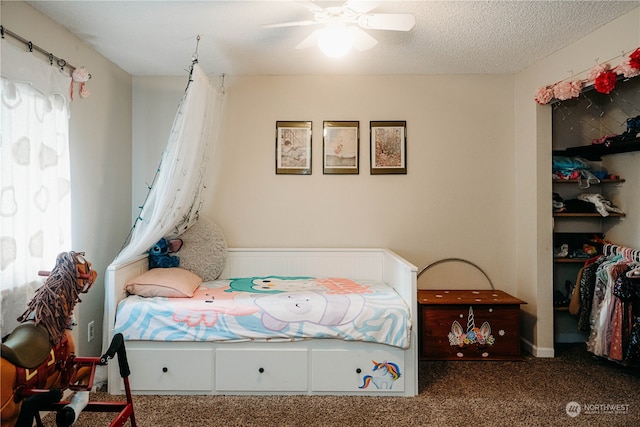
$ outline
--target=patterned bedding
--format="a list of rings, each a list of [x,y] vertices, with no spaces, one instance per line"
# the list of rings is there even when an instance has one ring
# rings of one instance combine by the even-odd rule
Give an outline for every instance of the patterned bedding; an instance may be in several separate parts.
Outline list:
[[[271,276],[220,280],[202,283],[192,298],[145,297],[130,295],[119,303],[116,316],[115,333],[121,332],[126,340],[239,342],[244,341],[292,341],[316,338],[329,338],[382,343],[401,348],[408,348],[410,344],[411,317],[408,307],[394,289],[384,283],[337,278],[291,277]]]

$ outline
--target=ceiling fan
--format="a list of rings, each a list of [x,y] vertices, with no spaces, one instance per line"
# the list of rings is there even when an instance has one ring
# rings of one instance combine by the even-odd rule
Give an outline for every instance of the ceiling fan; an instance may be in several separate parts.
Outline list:
[[[300,26],[322,25],[324,27],[314,31],[295,47],[298,49],[304,49],[317,44],[323,52],[329,56],[335,57],[344,56],[352,47],[360,51],[369,50],[379,42],[364,30],[367,29],[401,31],[409,31],[415,26],[415,18],[413,14],[407,13],[368,13],[377,7],[375,2],[359,1],[347,1],[339,6],[322,7],[311,1],[302,2],[306,8],[313,12],[313,20],[306,20],[263,25],[263,28],[276,28]]]

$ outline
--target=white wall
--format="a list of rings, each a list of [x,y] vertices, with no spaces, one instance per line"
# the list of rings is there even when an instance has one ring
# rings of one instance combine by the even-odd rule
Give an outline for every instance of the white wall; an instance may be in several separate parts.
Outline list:
[[[628,52],[640,47],[640,7],[606,25],[566,48],[559,51],[519,73],[515,81],[515,126],[517,185],[516,211],[517,217],[517,270],[518,296],[530,302],[525,307],[523,334],[530,343],[535,354],[542,356],[553,355],[552,259],[551,182],[551,106],[538,106],[533,100],[533,95],[540,86],[551,84],[577,73],[583,79],[587,71],[596,63],[619,57],[623,51]],[[633,216],[633,208],[637,209],[640,202],[637,190],[640,184],[638,180],[637,154],[621,156],[610,168],[623,175],[627,180],[624,186],[630,215],[624,221],[625,228],[624,236],[612,234],[608,235],[634,247],[640,247],[640,239],[630,236],[640,236],[640,224],[637,213]]]
[[[513,112],[513,77],[506,75],[468,76],[294,76],[227,76],[225,80],[226,93],[225,122],[220,148],[210,170],[205,213],[220,225],[230,246],[263,247],[316,247],[377,246],[390,247],[420,267],[442,258],[459,257],[473,261],[485,269],[496,287],[515,294],[515,250]],[[134,82],[134,163],[145,166],[134,169],[134,206],[139,206],[146,193],[145,182],[151,182],[166,139],[157,138],[156,123],[170,124],[187,78],[166,79],[135,77]],[[407,120],[408,175],[369,175],[369,124],[370,120]],[[356,120],[360,122],[360,175],[322,175],[322,120]],[[275,175],[275,125],[277,120],[309,120],[313,121],[312,176]],[[489,287],[482,275],[465,264],[455,263],[450,266],[443,264],[419,280],[422,287]]]
[[[106,267],[115,257],[126,237],[130,226],[131,196],[131,77],[121,69],[110,62],[58,25],[24,2],[4,1],[0,3],[1,25],[76,66],[85,66],[93,76],[87,85],[91,95],[84,99],[77,96],[71,104],[70,135],[72,202],[72,235],[73,247],[66,250],[84,251],[100,276],[88,294],[82,296],[82,303],[78,305],[75,313],[78,326],[74,331],[79,354],[88,356],[101,354],[101,337],[104,301],[104,274]],[[87,343],[87,323],[93,320],[95,324],[96,338],[91,343]]]

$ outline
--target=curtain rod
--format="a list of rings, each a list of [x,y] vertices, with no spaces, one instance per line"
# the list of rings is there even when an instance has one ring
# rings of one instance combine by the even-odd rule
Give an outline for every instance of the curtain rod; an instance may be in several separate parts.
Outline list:
[[[48,57],[52,66],[54,61],[62,69],[68,67],[73,72],[77,67],[70,64],[62,58],[55,56],[53,53],[49,52],[28,40],[9,30],[4,26],[0,24],[0,30],[1,38],[4,39],[5,38],[5,34],[10,36],[27,45],[29,51],[32,52],[35,50],[43,54]]]

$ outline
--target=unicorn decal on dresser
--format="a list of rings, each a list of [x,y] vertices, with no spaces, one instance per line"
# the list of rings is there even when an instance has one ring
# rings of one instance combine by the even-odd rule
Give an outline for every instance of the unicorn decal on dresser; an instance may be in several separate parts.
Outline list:
[[[365,375],[363,378],[363,384],[358,388],[362,389],[366,389],[371,383],[378,389],[384,389],[388,390],[393,388],[394,382],[399,379],[401,375],[399,366],[397,364],[385,361],[380,363],[372,360],[373,366],[373,372],[378,374],[374,376],[370,375]]]
[[[470,345],[477,345],[477,350],[482,353],[482,357],[488,357],[489,353],[485,350],[496,342],[492,334],[490,324],[486,321],[478,328],[475,324],[475,319],[473,309],[470,305],[467,321],[467,329],[465,334],[463,327],[457,320],[452,323],[451,331],[448,335],[448,339],[451,346],[458,347],[459,350],[465,349]],[[457,357],[464,357],[464,353],[458,350]]]

